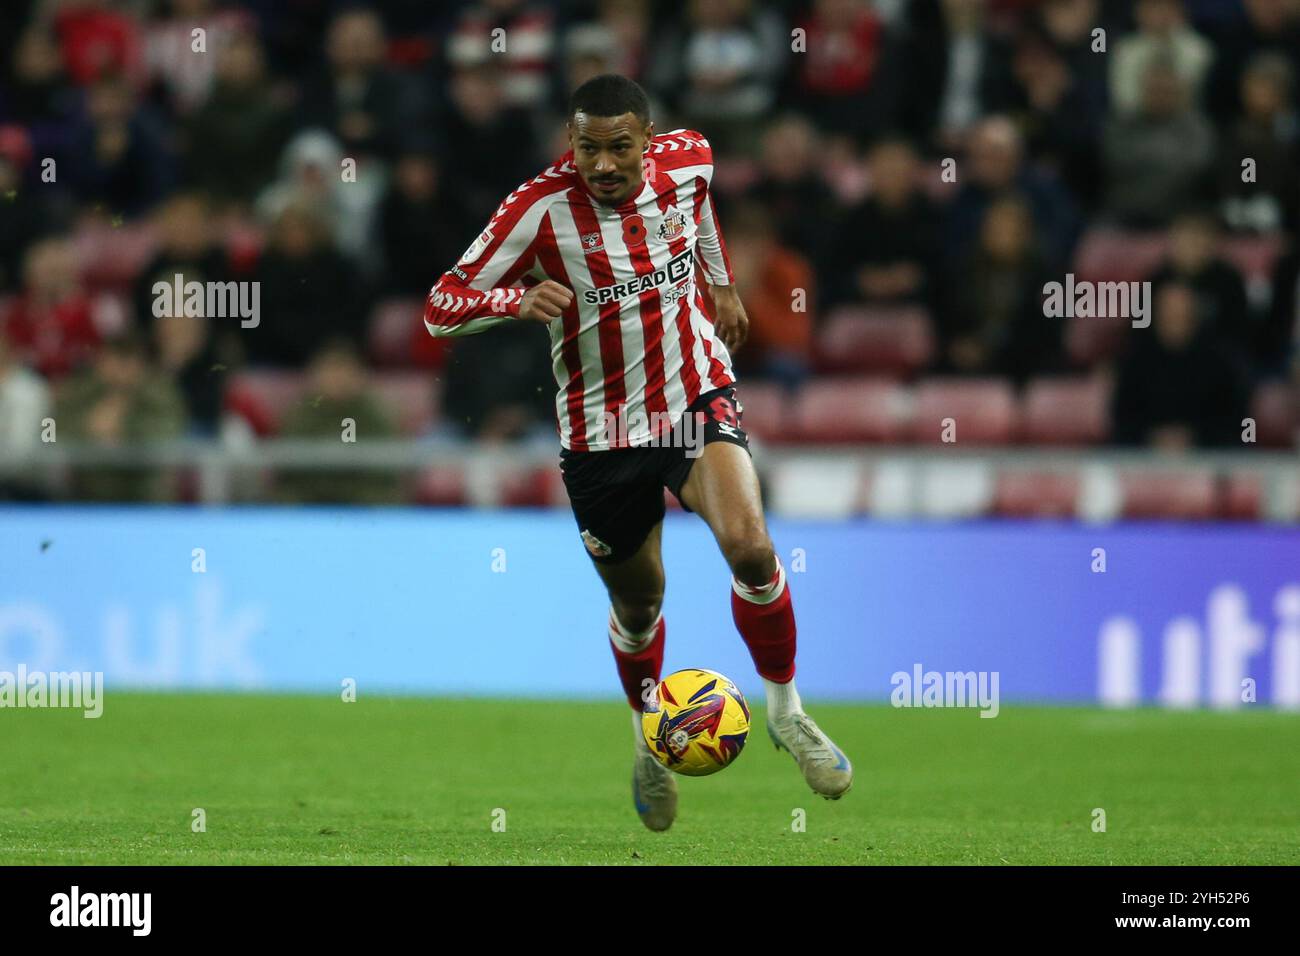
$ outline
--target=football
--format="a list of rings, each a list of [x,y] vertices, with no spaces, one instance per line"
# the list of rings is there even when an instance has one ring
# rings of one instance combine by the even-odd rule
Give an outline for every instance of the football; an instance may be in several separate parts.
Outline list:
[[[650,750],[668,768],[683,775],[700,776],[712,774],[729,765],[741,752],[749,731],[750,713],[743,695],[733,682],[719,673],[701,669],[684,669],[666,676],[649,694],[642,715],[642,730]]]

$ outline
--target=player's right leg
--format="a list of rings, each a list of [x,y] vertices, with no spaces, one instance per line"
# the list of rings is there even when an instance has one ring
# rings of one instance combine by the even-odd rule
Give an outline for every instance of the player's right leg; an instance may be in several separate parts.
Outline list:
[[[666,627],[661,611],[665,580],[660,549],[664,511],[662,486],[656,481],[643,481],[642,468],[654,461],[638,449],[562,455],[562,473],[582,539],[610,597],[608,636],[622,687],[632,711],[635,748],[633,783],[634,805],[645,826],[653,830],[666,830],[676,816],[677,792],[674,775],[655,758],[645,743],[640,724],[645,695],[660,680]]]

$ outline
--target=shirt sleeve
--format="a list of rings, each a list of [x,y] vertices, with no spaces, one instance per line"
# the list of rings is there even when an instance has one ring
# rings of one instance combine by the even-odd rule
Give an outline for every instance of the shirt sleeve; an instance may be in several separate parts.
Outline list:
[[[537,227],[545,205],[536,202],[518,212],[504,203],[458,262],[442,275],[429,292],[424,309],[425,325],[432,336],[457,336],[478,333],[518,317],[527,284],[516,284],[531,270],[535,256]]]
[[[702,267],[707,283],[716,287],[734,284],[734,278],[717,218],[714,209],[712,196],[706,193],[702,207],[696,242],[696,257]]]

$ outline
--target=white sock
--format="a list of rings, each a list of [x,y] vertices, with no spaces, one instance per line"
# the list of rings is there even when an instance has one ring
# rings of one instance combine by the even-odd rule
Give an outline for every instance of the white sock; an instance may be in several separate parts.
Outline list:
[[[793,679],[786,683],[782,684],[763,678],[769,715],[773,719],[803,712],[801,701]]]
[[[629,631],[618,618],[612,606],[610,607],[609,636],[612,643],[621,651],[628,654],[634,654],[646,649],[652,641],[663,615],[662,609],[656,619],[648,629],[639,633]]]
[[[756,588],[744,584],[733,576],[732,581],[733,591],[743,599],[751,603],[761,605],[769,604],[781,597],[785,590],[786,582],[784,569],[778,556],[776,573],[771,581],[764,585]]]
[[[636,746],[640,748],[649,748],[645,742],[642,727],[642,713],[634,710],[633,715],[633,726],[635,742]]]

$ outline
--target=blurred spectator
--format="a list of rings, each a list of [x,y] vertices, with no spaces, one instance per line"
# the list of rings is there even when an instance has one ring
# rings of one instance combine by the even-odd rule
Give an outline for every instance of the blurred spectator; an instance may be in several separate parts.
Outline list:
[[[21,283],[21,264],[24,251],[42,235],[60,229],[68,218],[60,194],[31,182],[24,182],[23,171],[32,167],[32,149],[24,129],[18,126],[0,126],[0,295],[18,291]]]
[[[307,394],[288,416],[281,431],[283,438],[317,439],[341,442],[344,435],[344,419],[351,419],[353,439],[363,448],[366,441],[393,438],[397,433],[390,413],[369,390],[366,370],[352,344],[345,340],[330,341],[314,355],[309,366]],[[395,503],[399,498],[398,475],[392,470],[301,470],[287,469],[277,474],[276,495],[283,500],[301,503],[355,503],[376,504]]]
[[[991,203],[985,212],[978,245],[947,289],[949,303],[943,311],[941,371],[984,376],[1003,375],[1020,384],[1031,376],[1058,371],[1063,363],[1061,322],[1044,316],[1043,289],[1053,277],[1038,249],[1031,212],[1026,201],[1006,196]]]
[[[35,495],[34,483],[27,471],[41,445],[42,421],[51,411],[50,389],[38,374],[22,365],[10,345],[4,331],[0,327],[0,500],[29,498]]]
[[[1135,8],[1137,32],[1117,40],[1110,55],[1111,71],[1111,102],[1120,118],[1143,111],[1148,73],[1154,64],[1159,63],[1173,71],[1190,104],[1195,105],[1200,102],[1204,84],[1214,58],[1214,48],[1187,21],[1183,0],[1137,0]]]
[[[238,9],[217,9],[213,0],[167,0],[171,17],[152,20],[146,27],[145,58],[150,77],[164,88],[168,105],[177,113],[188,115],[207,98],[215,77],[215,65],[229,43],[243,30],[253,25],[248,14]],[[202,30],[203,48],[195,51],[194,30]]]
[[[100,342],[100,335],[92,319],[91,303],[79,280],[77,259],[72,244],[64,238],[48,238],[29,247],[24,258],[22,291],[9,305],[1,319],[5,333],[21,360],[47,378],[60,376],[86,362],[92,357]]]
[[[1100,121],[1109,104],[1107,58],[1094,51],[1094,30],[1105,27],[1104,9],[1100,0],[1047,0],[1038,8],[1037,32],[1063,61],[1070,76],[1075,95],[1087,115]]]
[[[967,157],[959,167],[959,192],[948,208],[946,220],[945,257],[950,266],[967,258],[983,224],[988,206],[998,198],[1009,193],[1020,194],[1028,199],[1034,220],[1034,228],[1047,268],[1060,270],[1070,261],[1081,226],[1075,204],[1059,182],[1025,162],[1023,140],[1015,125],[1004,116],[993,116],[981,121],[971,132]]]
[[[587,79],[604,72],[613,72],[639,79],[646,66],[651,27],[649,0],[597,0],[594,19],[576,24],[568,29],[564,38],[564,50],[568,71],[566,88],[560,92],[563,97]],[[575,75],[575,64],[589,58],[599,59],[603,67],[595,73]]]
[[[452,76],[450,109],[443,122],[445,176],[465,203],[467,214],[477,222],[486,222],[496,210],[504,195],[537,174],[537,143],[528,115],[510,107],[505,99],[498,68],[489,65],[460,69]]]
[[[1262,54],[1270,53],[1286,58],[1293,74],[1300,73],[1300,9],[1293,0],[1241,0],[1245,18],[1213,36],[1218,51],[1210,79],[1209,108],[1216,121],[1226,125],[1242,107],[1242,76],[1249,62]]]
[[[251,362],[300,368],[315,351],[321,341],[338,335],[360,344],[364,327],[364,302],[357,272],[333,245],[316,208],[302,204],[290,204],[279,215],[271,228],[266,249],[255,273],[260,284],[261,321],[257,327],[239,328]]]
[[[267,77],[260,43],[253,34],[239,33],[232,36],[215,54],[215,78],[210,94],[189,119],[186,167],[193,184],[219,203],[230,202],[251,205],[259,190],[274,177],[275,165],[288,137],[288,112],[277,99]]]
[[[1300,251],[1292,239],[1290,247],[1275,263],[1272,279],[1272,292],[1270,304],[1256,344],[1256,353],[1259,363],[1258,370],[1262,377],[1281,377],[1292,376],[1296,384],[1300,387]]]
[[[256,204],[257,213],[264,222],[273,223],[291,205],[309,205],[328,233],[330,243],[360,267],[374,267],[377,252],[373,243],[374,219],[386,185],[386,177],[372,165],[357,162],[355,181],[342,179],[344,154],[337,141],[326,131],[313,129],[299,133],[287,146],[282,156],[280,177],[259,195]]]
[[[938,258],[937,209],[920,187],[919,158],[909,142],[898,138],[886,138],[877,142],[867,154],[872,189],[868,198],[845,216],[835,233],[826,258],[825,280],[828,284],[826,299],[828,303],[855,302],[878,304],[914,304],[932,307]]]
[[[773,106],[780,77],[789,49],[789,37],[778,14],[749,0],[689,0],[684,23],[676,24],[667,31],[654,50],[646,80],[660,98],[681,115],[684,126],[706,131],[717,152],[724,153],[752,149],[756,124]]]
[[[808,121],[793,113],[773,121],[763,132],[759,166],[759,177],[746,196],[765,205],[773,219],[782,243],[810,257],[817,257],[828,242],[827,225],[833,218],[834,196],[822,176],[821,159],[817,131]]]
[[[794,59],[792,105],[802,111],[824,131],[860,135],[879,125],[886,105],[880,93],[879,75],[886,39],[884,24],[873,8],[872,0],[815,0],[810,15],[798,21],[797,27],[804,30],[805,51]]]
[[[1162,227],[1180,209],[1204,196],[1207,176],[1213,161],[1215,133],[1207,118],[1193,107],[1175,69],[1166,61],[1155,60],[1147,69],[1142,107],[1132,116],[1112,117],[1106,129],[1103,149],[1108,185],[1105,204],[1108,211],[1124,225],[1139,228]]]
[[[1098,148],[1104,121],[1104,103],[1098,101],[1073,72],[1066,58],[1045,41],[1031,35],[1018,46],[1014,54],[1013,65],[1017,86],[1009,111],[1018,118],[1030,159],[1041,168],[1050,169],[1083,205],[1093,207],[1099,198],[1100,174]]]
[[[1246,286],[1238,270],[1219,254],[1220,236],[1218,224],[1211,213],[1192,212],[1178,216],[1171,224],[1168,232],[1169,244],[1167,258],[1151,277],[1153,289],[1172,281],[1188,286],[1196,295],[1199,320],[1205,331],[1233,350],[1238,360],[1244,363],[1252,359],[1257,331],[1248,303]]]
[[[761,378],[775,379],[794,389],[808,376],[811,364],[813,317],[818,307],[815,279],[810,263],[798,253],[780,244],[769,217],[761,205],[748,203],[737,208],[728,218],[726,229],[729,256],[738,289],[750,323],[748,339],[737,357],[740,367]]]
[[[175,383],[183,398],[188,432],[195,437],[212,437],[217,434],[221,416],[227,365],[217,350],[213,324],[220,319],[179,315],[167,315],[152,320],[153,341],[161,371]]]
[[[1296,225],[1300,194],[1296,174],[1300,166],[1300,151],[1297,147],[1297,119],[1293,97],[1295,74],[1286,58],[1273,54],[1261,54],[1242,73],[1242,98],[1245,112],[1231,125],[1219,152],[1218,183],[1226,218],[1233,228],[1267,231]],[[1245,181],[1243,162],[1248,158],[1254,163],[1250,181]]]
[[[176,193],[161,206],[155,216],[158,245],[154,257],[136,278],[133,289],[133,304],[135,320],[139,327],[146,327],[154,318],[155,282],[164,282],[171,286],[177,274],[182,275],[181,283],[190,282],[226,281],[230,276],[225,254],[217,244],[212,233],[211,210],[201,195],[193,193]]]
[[[546,330],[536,323],[504,323],[482,334],[464,337],[456,341],[446,373],[443,407],[447,421],[456,435],[490,443],[518,440],[545,435],[549,441],[554,439],[555,383],[552,372],[549,337]]]
[[[4,64],[6,82],[0,86],[0,118],[24,124],[28,127],[36,152],[42,155],[62,155],[70,127],[81,106],[81,94],[68,81],[59,47],[53,34],[44,25],[33,25],[23,32],[17,43],[12,64]]]
[[[456,69],[481,66],[491,61],[502,61],[501,94],[506,107],[525,110],[541,106],[550,98],[550,71],[557,57],[557,40],[554,16],[548,5],[520,0],[483,0],[471,4],[462,12],[459,22],[447,42],[447,60]]]
[[[349,157],[391,157],[401,134],[407,127],[422,122],[422,112],[416,97],[417,91],[404,77],[385,66],[385,37],[383,24],[378,14],[372,10],[353,8],[338,14],[331,23],[326,43],[328,70],[306,86],[300,110],[301,126],[328,129],[338,140]]]
[[[73,134],[68,155],[60,164],[78,200],[85,204],[103,205],[110,215],[135,215],[146,211],[170,190],[173,180],[173,160],[163,134],[148,113],[136,104],[134,91],[121,75],[109,75],[95,82],[87,93],[87,118],[77,126]]]
[[[1168,282],[1155,294],[1153,327],[1134,334],[1130,350],[1119,366],[1112,408],[1112,438],[1119,443],[1175,451],[1199,447],[1228,447],[1241,445],[1241,421],[1247,412],[1247,394],[1240,369],[1199,323],[1196,292],[1185,284]]]
[[[184,429],[185,402],[170,381],[149,364],[143,341],[131,334],[105,341],[92,368],[68,381],[58,394],[56,417],[59,440],[108,447],[117,447],[179,438]],[[170,500],[174,494],[173,477],[167,469],[141,466],[94,465],[75,469],[72,482],[73,496],[82,500],[107,501],[147,501]]]
[[[445,182],[438,162],[429,145],[414,143],[410,148],[403,150],[394,168],[388,193],[381,204],[378,217],[379,238],[387,265],[385,289],[393,295],[425,295],[439,273],[460,258],[465,237],[481,227],[481,221],[468,219],[450,184]]]
[[[113,9],[108,0],[62,0],[58,5],[53,22],[61,47],[63,60],[72,79],[80,85],[89,85],[109,74],[126,76],[137,90],[144,84],[145,66],[140,26],[132,13]]]
[[[915,141],[925,144],[935,143],[946,151],[960,148],[968,131],[983,116],[1003,109],[1011,92],[1008,51],[1004,39],[986,28],[983,0],[912,0],[908,7],[901,53],[897,61],[899,95],[894,121]]]

